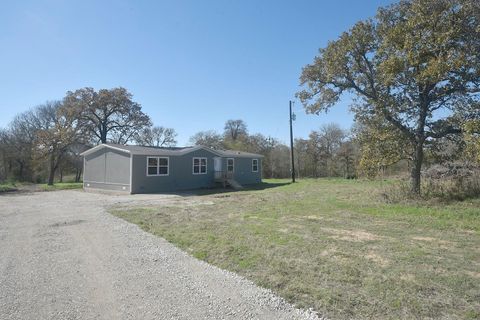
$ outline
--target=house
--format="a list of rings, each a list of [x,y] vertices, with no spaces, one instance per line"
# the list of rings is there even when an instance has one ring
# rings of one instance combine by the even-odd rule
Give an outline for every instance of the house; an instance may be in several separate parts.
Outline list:
[[[241,186],[260,183],[262,174],[262,155],[230,150],[215,150],[202,146],[176,148],[150,147],[130,145],[106,144],[101,144],[82,153],[84,157],[84,189],[97,189],[123,191],[133,194],[138,193],[151,193],[214,187],[216,184],[229,185],[235,188],[241,188]]]

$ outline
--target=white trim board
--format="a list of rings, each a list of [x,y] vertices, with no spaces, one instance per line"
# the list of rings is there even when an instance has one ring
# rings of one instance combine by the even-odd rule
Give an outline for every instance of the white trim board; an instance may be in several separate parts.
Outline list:
[[[146,176],[148,177],[165,176],[169,176],[170,170],[170,161],[169,157],[161,156],[146,156]],[[148,172],[149,166],[148,162],[150,158],[154,158],[157,159],[157,166],[156,164],[157,170],[157,174],[149,174]],[[165,174],[159,174],[159,171],[160,167],[164,167],[165,166],[160,166],[160,159],[167,159],[167,173]]]
[[[253,159],[252,160],[252,172],[257,173],[259,172],[259,159],[255,159],[257,158]],[[254,170],[254,161],[256,161],[256,168],[258,169]]]
[[[120,148],[108,145],[109,144],[100,144],[88,150],[87,150],[80,154],[80,156],[85,156],[103,148],[110,148],[110,149],[118,151],[123,152],[130,154],[130,151],[125,149]]]
[[[108,182],[91,181],[82,181],[85,183],[90,183],[103,184],[118,185],[125,186],[129,186],[129,184],[120,183]]]
[[[192,174],[195,175],[203,175],[207,174],[208,170],[208,158],[206,157],[192,157]],[[199,167],[199,172],[197,173],[194,172],[195,164],[195,159],[197,159],[199,160],[198,169]],[[205,159],[205,172],[201,172],[202,165],[201,163],[202,159]]]

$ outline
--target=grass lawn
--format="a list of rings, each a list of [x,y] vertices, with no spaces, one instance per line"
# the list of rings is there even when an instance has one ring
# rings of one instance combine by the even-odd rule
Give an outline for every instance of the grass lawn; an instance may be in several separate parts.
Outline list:
[[[0,184],[0,192],[19,191],[30,191],[28,192],[37,191],[55,191],[60,190],[79,189],[83,187],[83,183],[81,182],[77,183],[73,182],[64,182],[62,183],[58,182],[51,186],[44,184],[39,184],[20,182],[16,182],[14,183],[8,183]]]
[[[83,183],[81,182],[75,183],[77,182],[62,182],[64,183],[56,182],[58,183],[54,183],[54,185],[50,186],[46,184],[39,184],[37,188],[41,191],[49,191],[64,190],[75,189],[79,189],[83,187]]]
[[[188,197],[161,207],[113,208],[112,213],[138,225],[145,230],[164,238],[198,258],[225,269],[237,272],[261,286],[269,288],[299,307],[311,308],[331,318],[384,319],[413,318],[445,318],[480,319],[480,200],[472,200],[459,203],[422,205],[418,204],[387,204],[381,201],[380,192],[390,182],[329,179],[312,180],[289,184],[284,180],[268,180],[263,189],[220,193],[205,192],[201,195]],[[195,200],[197,205],[185,205],[186,199]]]

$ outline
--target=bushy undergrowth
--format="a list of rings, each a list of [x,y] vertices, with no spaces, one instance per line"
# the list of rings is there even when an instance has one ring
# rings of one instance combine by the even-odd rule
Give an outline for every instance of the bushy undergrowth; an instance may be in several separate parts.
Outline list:
[[[411,193],[411,188],[410,181],[406,179],[401,180],[388,188],[384,194],[383,194],[387,202],[399,202],[412,200],[443,201],[461,201],[474,198],[480,198],[480,174],[478,172],[470,176],[434,178],[430,177],[423,177],[420,196]]]
[[[0,192],[4,192],[17,190],[16,189],[16,187],[15,183],[9,182],[0,182]]]

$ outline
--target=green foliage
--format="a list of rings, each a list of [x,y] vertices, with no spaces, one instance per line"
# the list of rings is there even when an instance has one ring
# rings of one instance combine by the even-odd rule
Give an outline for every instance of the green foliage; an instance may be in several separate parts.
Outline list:
[[[6,192],[13,191],[17,190],[17,187],[15,183],[0,183],[0,193],[2,192]]]
[[[408,160],[411,153],[412,147],[408,139],[399,139],[398,137],[402,135],[402,132],[386,121],[379,119],[364,119],[360,121],[357,116],[357,121],[358,125],[354,128],[357,143],[360,145],[361,155],[359,163],[359,170],[366,176],[370,178],[376,177],[379,172],[397,163],[402,160]]]
[[[66,182],[62,183],[55,183],[54,185],[42,184],[39,185],[38,188],[39,191],[52,191],[65,190],[78,189],[82,189],[83,187],[83,183],[73,182]]]
[[[471,161],[475,162],[480,165],[480,119],[475,120],[470,120],[465,122],[464,127],[464,140],[466,144],[466,150],[465,154]]]

